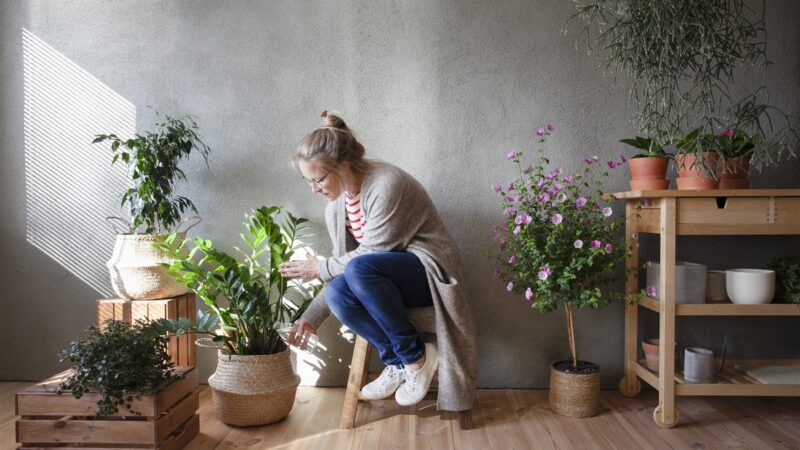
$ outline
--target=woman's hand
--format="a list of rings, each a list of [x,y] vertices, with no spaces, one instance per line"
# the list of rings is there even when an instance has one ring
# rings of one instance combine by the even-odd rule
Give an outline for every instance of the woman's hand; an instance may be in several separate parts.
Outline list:
[[[289,334],[288,341],[291,344],[303,350],[309,341],[311,336],[317,334],[316,328],[306,319],[301,318],[296,321]]]
[[[319,266],[320,264],[318,260],[309,255],[309,259],[284,262],[279,267],[279,273],[285,278],[290,279],[294,279],[298,278],[307,281],[319,278]]]

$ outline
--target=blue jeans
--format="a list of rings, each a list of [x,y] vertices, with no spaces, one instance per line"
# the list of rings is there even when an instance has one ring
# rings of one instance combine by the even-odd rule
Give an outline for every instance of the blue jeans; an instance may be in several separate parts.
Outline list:
[[[326,286],[325,300],[334,315],[345,325],[378,349],[381,361],[388,365],[401,366],[417,361],[425,354],[424,345],[418,333],[407,317],[405,307],[432,306],[432,298],[424,266],[416,255],[406,252],[383,252],[361,255],[350,260],[345,267],[344,274],[333,279]]]

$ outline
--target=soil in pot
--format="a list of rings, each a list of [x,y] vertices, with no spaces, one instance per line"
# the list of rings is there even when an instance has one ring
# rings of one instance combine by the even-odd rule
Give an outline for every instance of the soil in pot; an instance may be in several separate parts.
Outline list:
[[[561,360],[551,366],[551,371],[549,397],[549,403],[552,410],[562,415],[572,417],[591,417],[597,414],[600,408],[599,400],[600,392],[600,369],[596,364],[585,361],[577,361],[577,367],[573,367],[572,360]]]

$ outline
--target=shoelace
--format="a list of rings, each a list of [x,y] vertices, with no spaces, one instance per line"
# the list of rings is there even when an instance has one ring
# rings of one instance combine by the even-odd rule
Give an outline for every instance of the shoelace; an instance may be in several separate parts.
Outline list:
[[[409,385],[410,388],[414,389],[416,388],[416,384],[419,377],[419,372],[421,372],[421,369],[418,370],[414,372],[408,369],[405,369],[405,383]]]
[[[387,366],[381,374],[378,379],[381,385],[386,385],[392,382],[394,377],[401,376],[397,368],[393,366]]]

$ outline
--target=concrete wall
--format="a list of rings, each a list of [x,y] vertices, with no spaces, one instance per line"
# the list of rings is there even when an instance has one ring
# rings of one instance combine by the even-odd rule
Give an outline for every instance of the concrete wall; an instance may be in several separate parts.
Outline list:
[[[545,316],[531,310],[522,299],[508,295],[492,275],[493,265],[484,257],[500,208],[489,185],[512,178],[513,172],[502,156],[511,149],[531,149],[534,127],[551,120],[557,128],[550,147],[554,163],[571,170],[585,154],[612,155],[624,150],[616,140],[634,134],[626,89],[598,70],[598,61],[575,49],[574,34],[565,36],[559,31],[573,10],[572,2],[554,0],[494,2],[470,1],[383,2],[277,1],[16,1],[0,3],[0,259],[0,299],[0,380],[38,380],[61,368],[55,355],[94,320],[94,300],[111,294],[105,266],[114,238],[103,217],[120,214],[118,195],[128,182],[121,168],[111,168],[108,150],[88,144],[95,133],[116,131],[125,135],[151,127],[154,111],[198,116],[202,136],[213,149],[209,171],[196,156],[183,167],[191,179],[179,189],[194,200],[205,221],[192,231],[226,248],[237,245],[244,213],[262,204],[280,204],[311,220],[319,253],[331,250],[322,222],[325,199],[315,197],[288,164],[290,154],[301,137],[318,125],[322,109],[338,110],[359,135],[370,155],[403,166],[425,185],[462,248],[468,285],[477,313],[481,360],[480,387],[546,387],[550,362],[569,353],[561,311]],[[796,318],[725,319],[702,318],[680,322],[681,339],[716,339],[720,333],[732,335],[731,356],[800,357]],[[768,2],[770,86],[775,104],[785,110],[800,110],[800,7],[793,1]],[[707,263],[714,267],[759,266],[774,256],[799,251],[797,238],[695,238],[682,241],[677,257]],[[622,369],[623,307],[619,304],[577,314],[580,356],[601,364],[606,388],[615,386]],[[343,385],[351,348],[334,318],[320,330],[326,349],[298,363],[305,383]],[[753,187],[798,187],[800,163],[792,161],[753,175]],[[202,375],[213,372],[214,352],[199,350]],[[627,171],[614,172],[611,189],[625,190]],[[657,240],[644,238],[642,258],[655,256]],[[656,321],[642,320],[642,333],[652,335]]]

